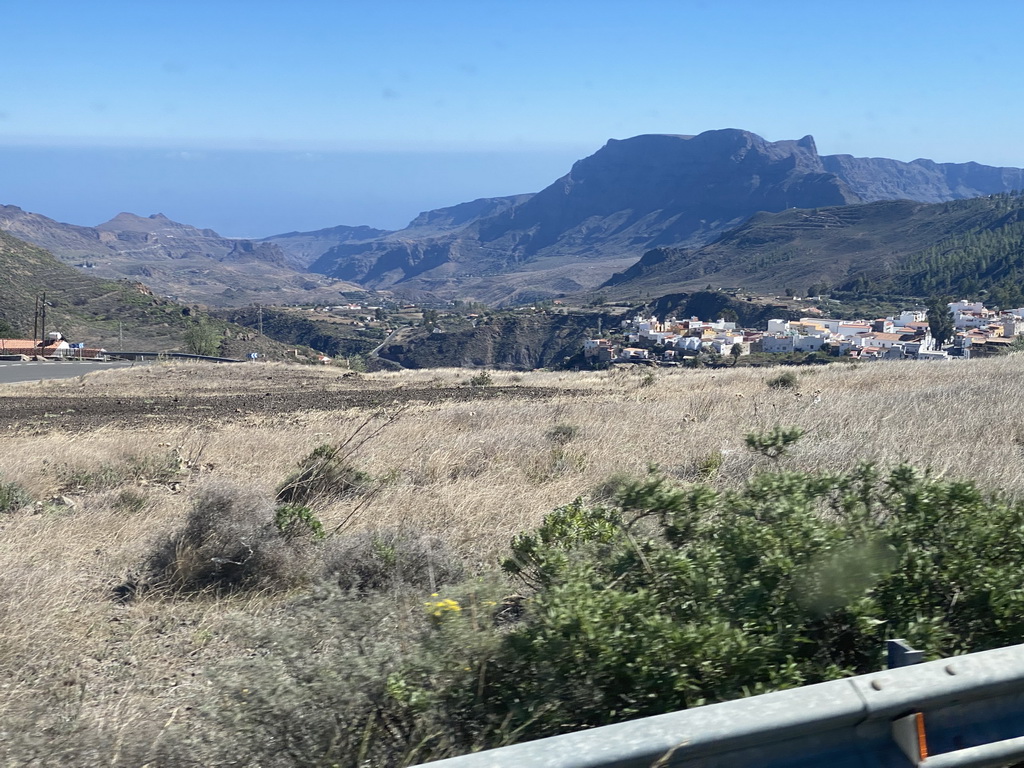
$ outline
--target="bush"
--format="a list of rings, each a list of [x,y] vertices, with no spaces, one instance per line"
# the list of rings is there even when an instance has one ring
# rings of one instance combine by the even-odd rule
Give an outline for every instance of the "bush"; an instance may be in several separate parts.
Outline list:
[[[1024,580],[1018,564],[1024,553],[1024,506],[984,495],[969,483],[937,481],[904,466],[883,477],[868,465],[845,474],[779,473],[759,475],[737,490],[718,492],[702,485],[676,486],[655,475],[619,488],[615,510],[576,502],[551,514],[536,533],[516,537],[507,569],[537,588],[527,603],[526,620],[504,636],[497,650],[469,666],[486,665],[486,679],[477,692],[451,691],[447,706],[475,713],[461,738],[495,744],[514,731],[521,738],[537,737],[880,669],[885,638],[903,637],[932,657],[988,648],[1024,641]]]
[[[330,764],[357,767],[408,765],[457,753],[880,669],[885,639],[900,636],[933,657],[1024,641],[1024,505],[983,494],[969,483],[941,481],[904,466],[884,475],[866,464],[844,474],[778,472],[759,474],[737,488],[720,492],[701,484],[678,485],[653,471],[641,479],[608,483],[608,502],[596,506],[579,499],[548,514],[538,530],[515,537],[505,569],[528,586],[528,595],[486,600],[493,591],[469,583],[443,589],[460,575],[442,576],[439,544],[407,532],[378,532],[349,537],[335,546],[330,567],[341,588],[319,586],[300,599],[279,604],[280,620],[235,628],[246,652],[210,671],[221,697],[201,713],[214,728],[202,746],[205,764],[223,764],[240,754],[260,765]],[[232,520],[254,504],[233,497],[210,504]],[[178,746],[193,755],[187,731]]]
[[[179,591],[192,592],[206,590],[221,592],[240,589],[285,588],[308,581],[319,574],[320,568],[311,545],[311,539],[292,535],[289,530],[278,525],[279,513],[272,503],[250,489],[222,481],[207,485],[198,495],[181,530],[161,543],[150,557],[145,570],[146,584]]]
[[[405,757],[423,737],[415,722],[426,715],[395,685],[388,686],[417,630],[410,616],[397,612],[393,601],[357,599],[335,590],[321,589],[288,604],[277,622],[266,624],[246,620],[232,628],[241,646],[252,650],[213,667],[208,674],[216,686],[217,698],[201,712],[210,736],[203,745],[181,744],[183,753],[203,750],[207,765],[231,765],[239,762],[269,766],[330,765],[350,767],[411,765]]]
[[[792,371],[786,371],[772,378],[768,379],[767,383],[770,388],[775,389],[794,389],[798,388],[799,383],[797,374]]]
[[[558,508],[546,516],[541,527],[535,532],[516,535],[511,544],[512,555],[501,563],[503,570],[510,575],[520,578],[528,585],[535,586],[550,584],[555,575],[564,569],[569,558],[569,552],[590,544],[607,544],[614,539],[622,519],[617,512],[600,507],[588,507],[580,497],[568,505]]]
[[[452,555],[441,540],[412,531],[391,529],[350,535],[333,544],[325,565],[326,574],[342,588],[363,594],[405,588],[431,593],[444,586],[455,584],[462,580],[464,573],[462,562]]]
[[[750,433],[745,436],[745,443],[749,449],[772,459],[776,459],[784,455],[805,434],[800,427],[786,427],[776,426],[771,432],[763,433]]]
[[[566,445],[578,436],[580,430],[576,426],[568,424],[558,424],[547,431],[546,435],[548,440],[557,445]]]
[[[472,386],[490,386],[494,383],[493,378],[488,371],[484,370],[476,374],[469,379],[469,384]]]
[[[132,456],[119,463],[104,463],[91,470],[65,466],[62,489],[66,491],[84,491],[88,492],[106,490],[142,480],[165,484],[178,480],[188,465],[177,451],[171,451],[157,455]]]
[[[364,491],[370,487],[371,479],[369,475],[352,467],[340,448],[325,444],[317,447],[299,463],[298,470],[286,479],[277,489],[277,500],[288,504],[309,505],[329,499],[337,499]]]
[[[284,504],[277,508],[274,521],[276,528],[285,538],[290,540],[307,535],[317,540],[325,538],[326,534],[322,523],[309,507],[296,504]]]
[[[21,486],[15,483],[4,483],[0,482],[0,513],[5,513],[14,512],[32,503],[32,498]]]

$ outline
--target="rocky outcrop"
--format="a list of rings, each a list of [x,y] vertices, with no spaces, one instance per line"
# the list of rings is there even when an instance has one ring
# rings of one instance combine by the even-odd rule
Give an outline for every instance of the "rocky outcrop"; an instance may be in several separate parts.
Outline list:
[[[542,367],[557,366],[578,354],[597,320],[595,316],[544,314],[523,316],[500,316],[482,321],[476,327],[436,333],[426,332],[383,348],[379,354],[381,358],[397,363],[406,368],[421,368],[441,366],[491,367],[518,370],[531,370]],[[612,320],[605,318],[606,325]]]

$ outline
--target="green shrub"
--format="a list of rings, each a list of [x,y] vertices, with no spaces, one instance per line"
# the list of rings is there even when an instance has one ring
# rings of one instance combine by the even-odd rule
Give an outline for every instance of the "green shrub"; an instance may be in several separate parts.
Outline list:
[[[786,427],[776,426],[771,432],[761,433],[750,433],[746,435],[745,440],[746,445],[751,450],[772,459],[776,459],[784,455],[805,434],[800,427]]]
[[[405,588],[431,593],[442,587],[460,582],[464,575],[464,567],[461,561],[451,553],[441,540],[407,529],[387,529],[350,535],[331,542],[330,553],[326,556],[325,571],[330,579],[344,589],[363,594]]]
[[[472,726],[461,733],[468,743],[498,743],[510,731],[531,738],[880,669],[885,638],[904,637],[933,657],[1024,641],[1024,577],[1018,565],[1024,553],[1024,506],[982,494],[970,484],[938,481],[904,467],[883,478],[869,465],[844,474],[778,473],[759,475],[737,490],[719,492],[702,485],[675,486],[654,475],[619,489],[618,512],[577,502],[550,515],[537,532],[515,538],[508,570],[536,587],[522,621],[486,660],[486,681],[477,692],[451,691],[448,706],[473,712]]]
[[[798,375],[792,371],[787,371],[767,380],[768,387],[775,389],[796,389],[799,384]]]
[[[708,454],[697,462],[695,469],[697,477],[700,481],[709,481],[718,475],[719,471],[724,463],[725,457],[721,451],[715,451]]]
[[[277,500],[287,504],[309,505],[328,499],[342,498],[368,490],[371,484],[371,479],[369,475],[353,467],[339,447],[323,444],[315,449],[300,462],[298,469],[277,488]]]
[[[902,466],[884,476],[868,464],[844,473],[771,472],[728,490],[673,482],[655,472],[634,480],[616,479],[602,505],[578,500],[552,511],[537,530],[515,537],[505,569],[527,586],[527,595],[498,598],[494,590],[440,576],[438,543],[407,532],[375,532],[328,541],[337,585],[321,586],[277,607],[281,618],[260,624],[254,615],[231,629],[245,653],[227,655],[209,672],[220,697],[201,712],[212,729],[198,747],[185,730],[164,741],[213,765],[243,754],[253,764],[408,765],[457,753],[880,669],[885,638],[901,637],[935,657],[1024,641],[1024,505],[982,493],[969,483],[943,481]],[[512,605],[524,618],[504,622]]]
[[[322,523],[309,507],[296,504],[285,504],[278,507],[275,513],[274,523],[279,532],[287,539],[292,539],[307,535],[315,539],[323,539],[326,534]]]
[[[493,378],[489,372],[485,370],[483,370],[473,376],[469,380],[469,384],[472,386],[490,386],[494,383]]]
[[[508,574],[519,578],[527,584],[537,586],[550,583],[553,577],[565,567],[570,551],[591,544],[607,544],[613,540],[621,523],[620,515],[615,511],[598,506],[594,507],[587,506],[581,497],[571,503],[556,509],[545,517],[542,525],[536,532],[519,534],[514,537],[511,545],[512,555],[503,561],[502,568]]]
[[[13,512],[32,503],[32,498],[21,486],[15,483],[4,483],[0,482],[0,513],[6,513]]]

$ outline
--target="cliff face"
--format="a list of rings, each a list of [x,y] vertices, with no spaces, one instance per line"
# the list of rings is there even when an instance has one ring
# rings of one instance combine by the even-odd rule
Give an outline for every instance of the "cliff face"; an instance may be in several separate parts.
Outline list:
[[[579,353],[588,332],[597,321],[592,315],[538,315],[498,317],[472,328],[442,333],[424,333],[380,350],[380,357],[408,368],[421,368],[441,366],[481,366],[517,370],[528,370],[557,365]]]
[[[770,142],[748,131],[725,129],[693,136],[645,135],[610,141],[594,154],[575,163],[569,173],[534,195],[482,200],[422,214],[405,229],[372,240],[342,244],[326,252],[309,268],[372,287],[447,298],[473,298],[498,303],[529,297],[535,299],[592,288],[635,261],[639,253],[658,247],[695,248],[706,244],[760,212],[778,212],[793,208],[811,209],[893,199],[937,202],[996,193],[1024,187],[1024,170],[972,164],[938,164],[923,159],[908,163],[884,159],[818,155],[812,136],[793,141]]]

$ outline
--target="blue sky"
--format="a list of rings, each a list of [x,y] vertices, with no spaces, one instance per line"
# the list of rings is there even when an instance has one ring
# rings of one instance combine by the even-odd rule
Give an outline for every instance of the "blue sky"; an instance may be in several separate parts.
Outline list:
[[[41,0],[5,6],[0,89],[0,201],[79,224],[96,224],[123,210],[155,212],[232,235],[261,235],[347,223],[397,228],[420,211],[477,197],[536,191],[567,171],[573,160],[596,151],[606,140],[646,133],[694,133],[722,127],[746,128],[774,140],[814,135],[821,152],[1024,167],[1024,104],[1019,83],[1024,67],[1024,2],[992,0],[983,3],[923,2],[615,2],[559,0],[356,2],[193,0],[84,3]]]

